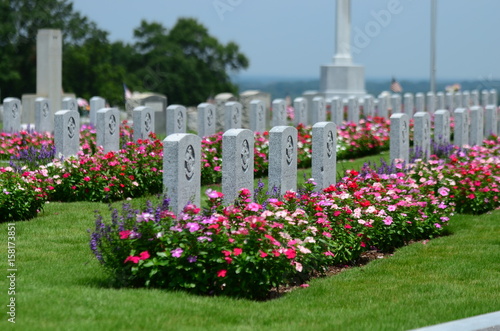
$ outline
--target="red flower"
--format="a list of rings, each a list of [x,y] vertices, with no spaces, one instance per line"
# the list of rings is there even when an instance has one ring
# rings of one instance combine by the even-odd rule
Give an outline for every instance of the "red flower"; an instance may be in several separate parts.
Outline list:
[[[285,254],[288,259],[292,259],[296,257],[296,251],[293,249],[287,249],[285,253]]]
[[[217,273],[217,277],[225,277],[227,273],[227,270],[226,270],[222,269],[224,270],[219,270]]]

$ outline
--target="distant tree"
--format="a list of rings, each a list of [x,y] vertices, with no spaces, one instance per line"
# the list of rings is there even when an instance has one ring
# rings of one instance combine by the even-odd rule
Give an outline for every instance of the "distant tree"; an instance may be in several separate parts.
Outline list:
[[[230,72],[237,72],[248,67],[249,62],[246,56],[239,51],[239,46],[233,42],[222,44],[214,37],[210,35],[205,27],[192,18],[180,18],[173,28],[169,31],[159,23],[142,21],[140,26],[134,30],[135,46],[138,58],[132,65],[137,69],[135,79],[139,78],[141,85],[134,88],[167,94],[170,104],[175,103],[187,105],[195,105],[206,100],[210,96],[222,92],[237,93],[237,86],[232,83],[229,76]]]

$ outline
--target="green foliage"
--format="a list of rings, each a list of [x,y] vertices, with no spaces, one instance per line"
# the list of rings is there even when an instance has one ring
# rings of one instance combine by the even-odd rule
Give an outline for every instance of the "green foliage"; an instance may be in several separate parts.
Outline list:
[[[36,37],[39,29],[60,29],[63,33],[63,90],[87,99],[97,95],[106,99],[110,105],[123,105],[123,81],[133,90],[143,92],[150,91],[168,95],[170,103],[178,103],[188,105],[195,105],[220,92],[237,92],[237,87],[230,82],[229,74],[248,67],[248,60],[239,50],[238,45],[233,42],[222,44],[209,34],[205,27],[193,19],[181,18],[169,32],[159,23],[142,22],[134,32],[136,41],[133,45],[120,42],[109,43],[107,32],[98,28],[96,24],[73,9],[73,4],[67,0],[13,0],[0,2],[0,84],[3,96],[21,97],[23,93],[36,93]]]

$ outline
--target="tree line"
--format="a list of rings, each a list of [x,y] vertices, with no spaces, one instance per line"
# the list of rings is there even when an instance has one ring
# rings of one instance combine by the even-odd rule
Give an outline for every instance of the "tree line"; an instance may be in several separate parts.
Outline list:
[[[100,29],[97,24],[75,10],[69,0],[0,0],[0,86],[2,97],[19,97],[23,94],[36,92],[36,37],[39,29],[60,29],[63,34],[63,90],[87,99],[93,96],[102,96],[112,105],[124,105],[124,83],[133,91],[155,92],[167,95],[170,104],[195,105],[220,92],[237,93],[237,86],[231,82],[229,75],[248,68],[249,60],[240,50],[235,42],[222,43],[208,33],[207,28],[193,18],[180,18],[170,30],[158,22],[150,22],[143,20],[133,32],[134,38],[132,44],[121,41],[110,42],[107,31]]]

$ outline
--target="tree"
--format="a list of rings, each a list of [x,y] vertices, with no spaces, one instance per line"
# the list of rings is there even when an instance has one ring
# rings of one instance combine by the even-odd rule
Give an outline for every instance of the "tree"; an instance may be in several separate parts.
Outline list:
[[[237,93],[237,87],[230,81],[229,72],[236,72],[248,67],[249,62],[245,55],[240,53],[238,45],[232,41],[225,45],[209,34],[205,27],[192,18],[181,18],[170,31],[157,22],[150,23],[142,21],[140,27],[134,30],[135,46],[138,58],[135,62],[136,70],[136,78],[141,77],[141,85],[133,88],[162,93],[168,96],[170,104],[177,103],[187,105],[195,105],[206,100],[210,96],[222,92]]]

